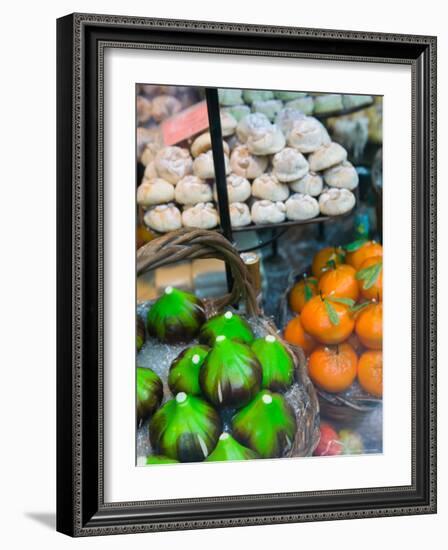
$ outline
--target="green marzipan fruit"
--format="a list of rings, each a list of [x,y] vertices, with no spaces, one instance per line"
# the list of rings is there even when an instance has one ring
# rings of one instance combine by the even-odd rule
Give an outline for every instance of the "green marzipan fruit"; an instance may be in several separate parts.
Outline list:
[[[293,382],[294,372],[294,363],[289,353],[279,340],[271,335],[257,339],[252,343],[251,348],[261,365],[263,373],[262,382],[262,388],[277,392],[282,392],[289,388]]]
[[[163,397],[163,385],[161,380],[157,374],[149,368],[137,367],[137,422],[140,424],[152,415],[160,405]]]
[[[234,415],[232,422],[232,434],[237,441],[255,451],[263,458],[277,458],[282,456],[291,448],[297,429],[296,420],[293,410],[282,395],[263,390],[245,407]]]
[[[207,457],[206,461],[237,461],[255,459],[261,458],[258,454],[252,450],[240,444],[228,433],[224,432],[220,437],[218,442],[213,452]]]
[[[222,429],[221,421],[219,416],[212,406],[202,399],[180,392],[177,396],[164,404],[151,419],[149,429],[151,445],[156,454],[160,454],[182,462],[196,462],[203,461],[215,447]]]
[[[199,371],[210,349],[209,347],[201,345],[196,345],[182,351],[172,363],[170,367],[168,379],[168,385],[172,393],[175,395],[180,392],[184,392],[191,395],[201,395],[201,390],[199,380]]]
[[[167,457],[162,455],[149,455],[146,460],[146,465],[152,465],[165,464],[178,463],[178,461]]]
[[[196,336],[206,319],[204,306],[201,300],[194,295],[171,287],[167,287],[164,294],[154,303],[148,312],[147,317],[147,327],[149,334],[159,339],[160,341],[169,343],[188,342]]]
[[[229,339],[222,335],[217,337],[215,344],[207,356],[200,370],[199,381],[203,392],[207,399],[216,406],[221,408],[228,407],[240,408],[249,402],[260,390],[262,378],[262,368],[255,355],[247,345]]]
[[[199,334],[199,341],[204,344],[211,346],[214,344],[217,336],[222,335],[229,339],[238,341],[249,344],[254,340],[254,335],[248,322],[239,316],[229,311],[222,315],[218,315],[211,318],[203,325]]]
[[[137,316],[136,327],[136,347],[138,352],[142,348],[145,341],[145,331],[144,324],[141,318]]]

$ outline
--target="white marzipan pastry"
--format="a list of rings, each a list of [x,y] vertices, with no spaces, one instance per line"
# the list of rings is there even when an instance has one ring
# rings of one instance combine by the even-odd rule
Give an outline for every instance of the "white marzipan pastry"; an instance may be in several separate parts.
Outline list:
[[[163,233],[181,228],[182,226],[181,214],[178,208],[174,204],[170,203],[153,207],[146,212],[144,216],[144,223],[151,228],[159,232]]]
[[[236,132],[238,138],[241,143],[246,143],[250,135],[255,131],[265,128],[269,128],[271,124],[268,118],[262,113],[251,113],[240,120],[237,125]]]
[[[283,201],[287,199],[289,195],[289,188],[287,184],[278,181],[274,174],[263,174],[254,180],[252,184],[252,195],[257,198],[273,201]]]
[[[312,172],[308,172],[305,176],[295,181],[290,182],[289,185],[291,190],[297,193],[314,196],[319,196],[323,189],[323,181],[322,177],[318,174]]]
[[[268,158],[264,156],[256,156],[251,154],[247,146],[243,145],[239,145],[234,148],[230,156],[230,169],[236,174],[250,180],[254,179],[264,173],[268,165]]]
[[[247,144],[249,151],[255,155],[264,155],[275,154],[285,147],[285,138],[281,130],[274,124],[273,124],[266,128],[261,128],[251,133],[247,140]]]
[[[193,142],[190,149],[193,158],[195,158],[201,154],[206,152],[210,150],[212,146],[211,141],[211,136],[209,132],[199,135]],[[223,141],[223,149],[225,154],[229,155],[229,146],[227,142]]]
[[[182,105],[180,101],[176,97],[168,95],[162,95],[155,97],[152,101],[152,115],[156,122],[160,122],[181,111]]]
[[[227,187],[228,199],[229,203],[239,202],[243,202],[247,200],[251,195],[251,185],[247,179],[242,177],[235,174],[230,174],[226,179],[227,183]],[[216,185],[214,187],[214,197],[217,201],[217,196]]]
[[[231,224],[234,227],[239,227],[246,226],[250,224],[252,220],[249,209],[248,205],[244,203],[239,202],[235,202],[229,205],[229,210],[230,214]]]
[[[319,205],[317,200],[309,195],[297,193],[292,195],[291,195],[285,204],[286,210],[286,215],[289,220],[295,221],[299,221],[311,219],[319,215]]]
[[[215,178],[214,162],[213,157],[213,153],[211,149],[205,153],[200,154],[199,156],[194,159],[193,166],[193,171],[196,176],[202,179],[211,179]],[[230,167],[228,155],[224,154],[225,166],[225,171],[226,175],[230,173]]]
[[[170,183],[160,178],[156,178],[152,179],[144,179],[140,186],[137,189],[137,203],[143,206],[148,206],[166,203],[174,200],[174,186]]]
[[[218,214],[212,203],[207,203],[201,202],[193,206],[186,207],[182,213],[182,222],[185,227],[189,227],[205,229],[211,229],[217,226],[219,221]]]
[[[303,113],[295,109],[289,108],[283,108],[278,114],[275,120],[276,125],[281,129],[285,136],[287,138],[295,122],[299,120],[302,120],[306,117]]]
[[[192,172],[193,162],[188,150],[175,146],[162,148],[157,154],[155,160],[156,168],[159,176],[169,182],[175,184],[182,178]]]
[[[220,118],[222,137],[226,137],[234,134],[237,126],[237,120],[228,111],[220,110]]]
[[[308,159],[310,170],[314,172],[319,172],[341,163],[347,159],[347,151],[339,144],[335,142],[331,142],[331,143],[320,148],[309,156]]]
[[[285,220],[286,210],[285,206],[283,202],[273,202],[269,200],[260,200],[253,203],[251,210],[252,221],[257,224],[276,223],[280,223]]]
[[[290,182],[298,179],[304,176],[309,170],[308,163],[304,156],[300,152],[293,148],[286,147],[276,154],[274,156],[272,160],[273,169],[273,173],[280,182]]]
[[[347,189],[329,188],[322,193],[319,198],[319,206],[322,214],[332,216],[344,214],[350,211],[355,205],[356,200],[354,194]]]
[[[150,162],[154,161],[156,156],[157,152],[163,148],[163,143],[161,142],[161,138],[158,132],[153,128],[147,128],[139,127],[137,130],[137,153],[140,161],[145,167]]]
[[[145,169],[144,172],[144,179],[153,179],[158,177],[157,171],[156,168],[155,163],[156,162],[152,161],[147,164]]]
[[[326,184],[332,187],[341,188],[345,188],[351,190],[355,189],[358,185],[359,181],[358,173],[352,164],[347,161],[341,163],[326,170],[323,175]]]
[[[327,131],[320,121],[313,117],[305,116],[293,122],[287,137],[288,145],[298,150],[299,152],[308,154],[314,152],[324,145],[329,144],[331,141]]]
[[[181,179],[176,186],[175,191],[175,199],[177,203],[185,205],[193,205],[202,202],[207,202],[212,200],[212,190],[209,184],[196,176],[192,175],[188,175]]]

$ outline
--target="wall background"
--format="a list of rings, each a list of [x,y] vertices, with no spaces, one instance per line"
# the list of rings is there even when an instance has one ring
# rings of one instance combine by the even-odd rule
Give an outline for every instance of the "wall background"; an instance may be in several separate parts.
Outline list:
[[[448,448],[444,425],[448,408],[446,400],[439,399],[439,512],[437,516],[407,517],[264,527],[183,532],[73,540],[54,532],[55,488],[55,99],[55,18],[74,11],[314,27],[439,35],[439,165],[439,280],[442,288],[448,274],[443,247],[448,228],[444,208],[448,198],[445,182],[444,160],[448,142],[443,122],[447,122],[448,73],[448,40],[442,3],[437,0],[407,3],[405,13],[401,4],[383,0],[364,4],[357,0],[308,2],[277,0],[271,4],[233,0],[218,3],[172,0],[165,2],[102,0],[61,0],[57,3],[9,2],[3,10],[0,119],[2,161],[0,165],[0,224],[1,252],[0,284],[1,337],[0,352],[1,464],[0,499],[2,526],[1,538],[5,548],[25,548],[29,545],[49,550],[72,547],[95,548],[137,548],[143,545],[190,548],[241,548],[255,545],[261,549],[278,546],[280,539],[299,548],[386,549],[392,542],[411,550],[436,542],[444,534],[448,512],[448,471],[444,466]],[[443,292],[439,292],[439,396],[448,387],[447,360],[442,339],[447,326],[444,313],[448,305]]]

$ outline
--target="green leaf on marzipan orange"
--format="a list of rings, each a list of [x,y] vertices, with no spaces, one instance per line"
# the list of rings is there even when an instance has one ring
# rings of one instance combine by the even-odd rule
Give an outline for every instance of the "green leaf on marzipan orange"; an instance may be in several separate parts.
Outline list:
[[[355,305],[356,301],[350,298],[338,297],[334,297],[328,296],[326,300],[330,300],[332,302],[342,304],[347,306],[351,308]]]
[[[369,240],[365,239],[354,240],[353,242],[348,244],[343,247],[347,252],[353,252],[357,250],[363,246]]]
[[[367,290],[374,286],[377,281],[382,269],[382,261],[378,261],[378,262],[368,267],[361,269],[356,275],[356,280],[363,280],[363,289]]]
[[[339,317],[336,311],[332,305],[328,300],[329,299],[324,299],[324,302],[327,313],[331,323],[335,326],[339,325]]]

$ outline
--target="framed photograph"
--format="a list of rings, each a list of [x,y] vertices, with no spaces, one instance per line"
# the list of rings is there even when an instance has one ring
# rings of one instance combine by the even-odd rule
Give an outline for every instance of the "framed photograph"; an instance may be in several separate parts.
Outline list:
[[[72,536],[80,536],[436,513],[436,37],[81,14],[72,14],[57,20],[58,120],[58,359],[57,530]]]

